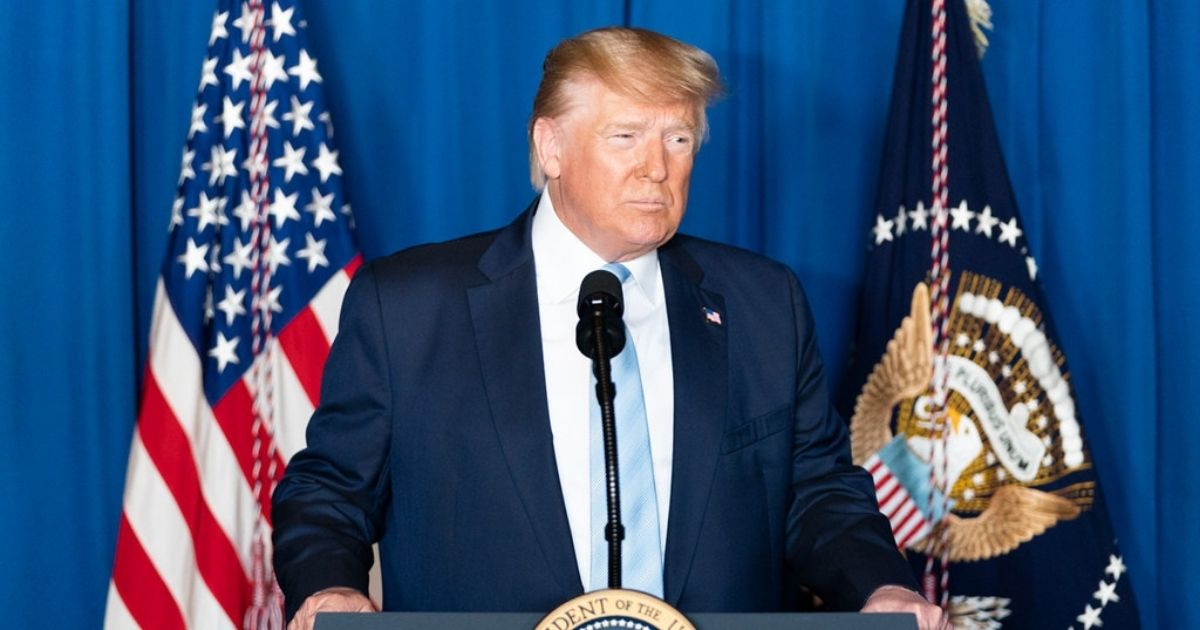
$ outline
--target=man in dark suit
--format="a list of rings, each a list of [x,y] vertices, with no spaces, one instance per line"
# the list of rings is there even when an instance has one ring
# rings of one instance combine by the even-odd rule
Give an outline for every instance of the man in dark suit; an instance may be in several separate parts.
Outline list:
[[[809,310],[800,286],[786,267],[749,252],[679,235],[694,155],[706,133],[704,107],[721,90],[716,65],[705,52],[649,31],[613,27],[561,42],[547,57],[529,129],[534,184],[543,194],[513,223],[502,230],[408,250],[364,266],[347,292],[338,335],[327,363],[321,403],[308,428],[308,447],[293,458],[273,498],[275,566],[295,628],[306,628],[317,611],[373,609],[365,593],[373,541],[380,541],[385,607],[398,610],[545,610],[604,583],[597,503],[588,360],[574,348],[575,303],[581,278],[607,263],[621,263],[633,373],[643,395],[637,402],[641,474],[641,530],[629,537],[650,551],[627,563],[651,568],[625,584],[655,593],[683,611],[786,611],[803,584],[836,609],[915,612],[925,629],[942,626],[941,610],[923,601],[876,505],[870,478],[851,462],[845,426],[830,408]]]

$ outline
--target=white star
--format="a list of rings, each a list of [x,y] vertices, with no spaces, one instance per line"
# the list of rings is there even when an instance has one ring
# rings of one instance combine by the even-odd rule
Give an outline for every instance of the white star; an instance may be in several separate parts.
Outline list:
[[[1102,580],[1097,591],[1093,594],[1093,598],[1099,599],[1102,607],[1111,602],[1119,602],[1120,598],[1115,592],[1117,582],[1109,583]]]
[[[893,241],[892,229],[893,223],[891,220],[884,219],[882,215],[877,215],[876,223],[873,229],[875,240],[875,244],[879,245],[886,241]]]
[[[246,233],[257,217],[257,210],[256,205],[248,191],[243,190],[241,194],[241,202],[233,211],[234,216],[240,220],[241,231]]]
[[[270,100],[262,111],[265,126],[271,128],[279,128],[280,124],[275,117],[275,112],[279,103],[279,100]]]
[[[253,83],[253,75],[250,69],[251,64],[253,60],[253,56],[243,56],[239,48],[233,49],[233,58],[229,64],[224,68],[223,72],[231,77],[232,85],[233,89],[238,89],[243,79],[249,83]]]
[[[1002,243],[1006,241],[1010,243],[1010,246],[1015,247],[1016,243],[1016,239],[1022,235],[1022,231],[1017,225],[1016,217],[1012,217],[1008,222],[1000,223],[999,227],[1001,231],[998,240]]]
[[[326,239],[317,240],[313,239],[311,233],[305,232],[306,246],[296,253],[297,258],[308,260],[308,272],[311,273],[319,266],[328,266],[329,264],[324,252],[326,245]]]
[[[294,36],[296,32],[290,22],[292,15],[294,11],[294,7],[283,11],[277,1],[272,4],[271,23],[273,34],[273,41],[278,42],[281,37],[285,35],[290,35]]]
[[[215,58],[210,58],[205,60],[203,64],[202,75],[198,91],[202,92],[207,85],[211,85],[218,86],[219,84],[215,72],[219,59]]]
[[[1000,222],[992,214],[990,205],[985,205],[983,211],[979,213],[976,218],[977,220],[976,233],[983,234],[989,238],[992,238],[992,229]]]
[[[270,238],[270,244],[268,250],[268,259],[267,263],[272,273],[274,273],[280,265],[290,265],[291,261],[287,254],[287,249],[290,243],[290,238],[286,238],[281,241],[276,241],[273,235]]]
[[[169,231],[178,225],[182,225],[184,221],[182,215],[184,200],[182,196],[178,196],[173,200],[171,218],[169,226]]]
[[[308,54],[306,50],[301,49],[299,55],[299,59],[296,65],[287,70],[288,74],[296,76],[300,82],[300,90],[305,90],[310,82],[322,83],[322,79],[316,68],[316,62]]]
[[[234,250],[223,258],[223,262],[232,267],[234,278],[239,280],[242,270],[252,267],[253,242],[248,242],[243,245],[239,239],[235,237]]]
[[[315,102],[301,103],[295,95],[290,95],[291,111],[282,116],[282,120],[292,122],[293,128],[293,136],[298,135],[300,131],[306,129],[313,130],[314,126],[310,117],[310,112]]]
[[[204,116],[207,109],[207,105],[203,103],[198,103],[194,105],[192,113],[188,136],[189,141],[196,133],[202,133],[207,132],[208,128],[204,120]]]
[[[312,166],[320,172],[320,178],[322,183],[326,182],[330,174],[342,175],[342,170],[337,161],[339,151],[330,151],[324,142],[319,147],[319,156],[311,162]]]
[[[205,288],[205,300],[203,306],[203,311],[205,325],[212,320],[215,314],[212,302],[212,285],[208,284]]]
[[[284,286],[280,285],[269,290],[265,300],[260,300],[258,296],[255,296],[252,301],[252,309],[263,312],[269,311],[278,313],[283,311],[279,301],[283,287]]]
[[[237,316],[247,314],[244,305],[245,289],[235,292],[230,285],[225,285],[225,297],[218,303],[217,308],[225,314],[227,326],[232,326]]]
[[[285,141],[284,150],[284,155],[274,160],[271,165],[278,167],[285,168],[284,181],[289,182],[292,177],[297,173],[304,175],[308,175],[308,168],[304,164],[303,159],[307,148],[302,146],[298,149],[293,148],[290,142]]]
[[[234,165],[237,149],[227,150],[220,144],[214,144],[211,148],[211,160],[203,165],[202,169],[210,172],[209,186],[219,183],[223,185],[224,181],[227,176],[236,176],[236,166]]]
[[[328,111],[324,111],[318,116],[318,120],[325,125],[327,135],[332,139],[334,135],[334,130],[331,119],[330,113]]]
[[[925,201],[918,201],[916,210],[909,211],[908,218],[912,219],[912,231],[929,229],[929,211],[925,209]]]
[[[196,151],[184,149],[181,159],[180,173],[178,183],[181,184],[186,180],[195,178],[195,174],[193,162]]]
[[[188,238],[186,252],[176,258],[178,261],[186,266],[185,278],[189,280],[196,271],[208,272],[207,254],[209,246],[208,244],[197,246],[193,238]]]
[[[352,230],[355,229],[355,219],[353,214],[351,208],[350,204],[344,204],[340,210],[341,214],[347,216],[349,226]]]
[[[1121,557],[1114,555],[1110,555],[1109,563],[1105,570],[1105,574],[1112,574],[1115,580],[1119,580],[1122,574],[1125,572],[1126,568]]]
[[[268,168],[267,156],[265,152],[258,152],[260,153],[248,155],[242,165],[247,172],[252,179],[256,174],[260,177],[264,177],[267,172]]]
[[[254,15],[250,10],[248,3],[243,2],[240,16],[232,24],[242,31],[242,41],[247,43],[254,29]]]
[[[208,257],[209,261],[210,272],[217,275],[221,270],[220,257],[221,244],[218,242],[214,242],[212,248]],[[211,311],[211,295],[210,298],[210,306],[209,310]],[[223,215],[219,215],[223,219]]]
[[[265,83],[265,87],[268,91],[276,81],[287,81],[287,74],[284,69],[285,57],[283,54],[277,56],[273,55],[269,49],[263,49],[263,55],[262,72]]]
[[[901,205],[894,220],[895,224],[895,235],[898,237],[905,233],[907,221],[907,213],[905,207]]]
[[[210,48],[217,40],[228,36],[228,32],[226,28],[226,23],[229,13],[227,12],[214,12],[209,43]]]
[[[198,206],[187,210],[187,216],[200,219],[197,231],[203,231],[210,225],[220,225],[223,217],[218,215],[218,198],[209,199],[205,191],[202,190],[199,194]]]
[[[223,333],[218,331],[216,345],[208,352],[208,356],[215,358],[218,362],[218,372],[221,373],[231,363],[236,364],[240,362],[235,351],[240,338],[226,339]]]
[[[950,210],[950,214],[953,218],[951,229],[961,229],[969,232],[970,228],[970,221],[975,217],[975,213],[969,210],[965,200],[962,200],[959,206]]]
[[[1083,623],[1084,630],[1089,630],[1093,627],[1101,627],[1102,623],[1100,619],[1100,614],[1103,608],[1093,608],[1089,605],[1085,605],[1085,612],[1076,618],[1082,625]]]
[[[332,192],[321,196],[320,191],[317,187],[312,187],[312,201],[303,208],[313,215],[314,227],[320,227],[325,220],[332,221],[336,221],[336,216],[332,210],[332,203],[334,196]]]
[[[276,229],[282,228],[286,221],[290,219],[300,220],[300,216],[295,206],[298,196],[298,192],[288,195],[284,195],[281,189],[276,188],[273,202],[270,203],[269,212],[275,219],[275,225]]]
[[[244,129],[245,125],[242,114],[242,110],[245,103],[238,103],[236,106],[229,97],[225,96],[223,100],[223,105],[222,114],[214,119],[214,122],[219,122],[223,125],[225,138],[228,139],[235,129]]]
[[[1025,260],[1027,265],[1027,269],[1031,280],[1036,280],[1037,275],[1038,271],[1038,267],[1035,259],[1031,256],[1026,256]]]

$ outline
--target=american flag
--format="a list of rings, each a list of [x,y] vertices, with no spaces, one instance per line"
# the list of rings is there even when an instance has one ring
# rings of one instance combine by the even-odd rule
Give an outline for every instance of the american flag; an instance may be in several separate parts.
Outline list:
[[[908,491],[876,452],[861,465],[872,475],[880,510],[889,520],[893,535],[899,548],[904,551],[911,543],[928,535],[931,530],[931,524]]]
[[[221,0],[215,13],[181,165],[166,254],[157,287],[141,405],[129,459],[124,501],[105,620],[106,628],[220,628],[281,626],[281,601],[270,570],[270,494],[289,457],[304,445],[304,427],[318,400],[322,367],[336,332],[342,296],[361,260],[352,235],[352,222],[319,71],[305,44],[306,27],[293,0],[238,2]]]

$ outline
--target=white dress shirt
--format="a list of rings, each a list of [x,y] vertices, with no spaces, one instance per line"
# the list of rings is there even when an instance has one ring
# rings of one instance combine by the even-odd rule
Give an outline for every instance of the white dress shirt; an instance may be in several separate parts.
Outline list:
[[[560,220],[548,193],[543,193],[532,226],[532,249],[534,254],[548,407],[557,467],[581,580],[586,587],[590,580],[591,500],[589,427],[591,401],[595,391],[591,387],[591,361],[576,348],[575,335],[579,286],[584,276],[608,263],[579,240]],[[632,274],[623,286],[625,305],[624,321],[636,346],[647,417],[659,519],[661,553],[665,549],[670,493],[673,440],[673,376],[667,312],[657,250],[623,263]]]

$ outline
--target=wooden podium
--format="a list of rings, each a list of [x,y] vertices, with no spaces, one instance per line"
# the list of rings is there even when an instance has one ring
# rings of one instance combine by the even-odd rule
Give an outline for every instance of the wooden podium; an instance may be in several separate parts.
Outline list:
[[[327,613],[316,616],[315,630],[485,630],[531,630],[546,613],[392,613],[367,614]],[[724,613],[695,613],[688,616],[698,630],[917,630],[915,616],[905,614],[811,613],[796,614],[772,613],[745,614]]]

